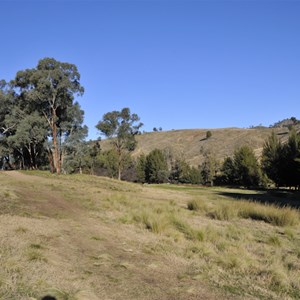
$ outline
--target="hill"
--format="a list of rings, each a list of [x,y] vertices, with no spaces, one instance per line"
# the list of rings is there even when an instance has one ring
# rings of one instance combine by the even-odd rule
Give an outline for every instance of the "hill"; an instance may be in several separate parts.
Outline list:
[[[286,191],[274,191],[268,192],[219,188],[206,188],[163,185],[144,186],[100,177],[84,175],[52,175],[47,172],[33,172],[1,171],[0,176],[0,299],[40,300],[45,295],[55,296],[56,300],[137,299],[149,300],[242,299],[300,299],[300,279],[299,251],[300,241],[299,212],[293,209],[262,205],[257,202],[271,201],[283,206],[289,203],[299,206],[299,194]]]
[[[275,131],[280,139],[284,142],[288,139],[289,130],[286,128],[276,128],[258,127],[249,129],[234,128],[212,129],[199,129],[177,130],[157,132],[145,133],[137,136],[138,145],[132,156],[136,157],[143,153],[147,154],[152,150],[156,148],[161,149],[167,149],[172,152],[175,157],[183,157],[192,165],[196,166],[202,163],[204,158],[203,154],[207,151],[213,152],[217,158],[221,160],[228,156],[232,156],[235,150],[244,145],[248,145],[254,149],[257,156],[260,156],[265,140],[270,136],[272,131]],[[106,150],[109,148],[109,144],[108,140],[102,140],[102,149]],[[210,138],[206,139],[206,131],[211,131],[212,135]]]

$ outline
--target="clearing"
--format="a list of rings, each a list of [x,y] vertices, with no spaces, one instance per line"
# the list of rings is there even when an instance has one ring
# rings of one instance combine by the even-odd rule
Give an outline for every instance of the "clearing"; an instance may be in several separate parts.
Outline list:
[[[299,214],[297,209],[282,208],[256,203],[270,201],[280,205],[293,204],[297,207],[299,200],[299,194],[285,191],[268,193],[246,190],[158,185],[148,186],[122,182],[106,178],[84,175],[57,176],[44,172],[24,172],[9,171],[0,173],[1,184],[0,189],[0,299],[40,299],[46,295],[53,295],[58,300],[69,299],[175,299],[300,299],[300,237]]]

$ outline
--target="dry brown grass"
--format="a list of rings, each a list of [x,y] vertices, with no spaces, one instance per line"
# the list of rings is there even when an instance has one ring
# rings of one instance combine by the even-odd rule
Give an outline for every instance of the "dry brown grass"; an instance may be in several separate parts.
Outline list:
[[[189,188],[163,185],[153,186],[141,186],[98,177],[78,175],[72,176],[56,176],[41,172],[22,173],[14,172],[0,172],[0,179],[2,184],[0,226],[0,299],[40,299],[41,295],[52,294],[59,300],[66,299],[208,299],[300,299],[300,243],[299,212],[291,209],[282,209],[233,199],[223,196],[225,192],[239,192],[225,189]],[[271,220],[280,216],[281,212],[284,220],[291,216],[296,221],[289,224]],[[274,217],[262,218],[253,218],[253,212]],[[188,203],[198,204],[197,209],[187,210]],[[245,195],[251,191],[244,191]]]
[[[275,128],[246,129],[238,128],[222,128],[218,129],[209,129],[212,133],[212,137],[206,140],[206,133],[208,129],[173,130],[171,131],[155,132],[147,133],[137,136],[137,148],[133,154],[136,157],[143,153],[147,154],[152,150],[156,148],[161,149],[166,149],[172,153],[175,157],[184,158],[192,165],[198,166],[202,162],[204,158],[203,154],[207,151],[212,151],[218,159],[222,160],[224,157],[233,155],[234,151],[244,145],[248,145],[255,150],[258,157],[261,154],[264,143],[267,137],[271,135],[272,130],[279,134],[278,136],[280,139],[285,141],[288,135],[288,130],[285,128]],[[104,150],[109,148],[109,141],[105,140],[101,142]]]

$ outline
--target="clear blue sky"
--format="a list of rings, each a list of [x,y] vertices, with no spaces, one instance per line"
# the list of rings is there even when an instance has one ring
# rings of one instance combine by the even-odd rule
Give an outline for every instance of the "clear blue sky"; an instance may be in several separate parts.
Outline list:
[[[81,82],[85,89],[85,95],[78,100],[85,112],[85,122],[89,128],[89,138],[97,138],[96,124],[106,112],[127,107],[140,116],[146,131],[151,131],[153,127],[161,127],[165,130],[192,128],[245,127],[258,124],[269,125],[281,119],[293,116],[300,119],[300,1],[224,1],[174,1],[170,0],[138,1],[6,1],[0,0],[0,26],[1,30],[0,63],[0,79],[12,80],[18,70],[35,67],[40,58],[53,57],[58,60],[76,64],[81,74]]]

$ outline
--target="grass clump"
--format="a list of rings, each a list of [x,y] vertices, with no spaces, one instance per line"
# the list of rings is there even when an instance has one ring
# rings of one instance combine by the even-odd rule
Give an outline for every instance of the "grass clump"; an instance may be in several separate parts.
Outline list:
[[[187,208],[190,210],[195,211],[205,211],[207,210],[207,206],[205,202],[199,199],[192,199],[194,200],[190,200],[187,204]]]
[[[27,257],[28,261],[32,261],[47,262],[47,260],[41,252],[35,249],[31,249],[31,250],[27,252]]]
[[[248,203],[245,201],[238,205],[238,213],[240,217],[244,218],[248,218],[254,220],[258,220],[278,226],[293,226],[299,224],[299,212],[289,207],[281,208],[269,205],[263,205],[255,203]]]
[[[186,239],[190,240],[194,240],[203,241],[204,239],[204,233],[201,231],[193,229],[190,225],[183,221],[177,218],[173,218],[172,222],[175,228],[184,235]]]
[[[274,235],[273,235],[269,237],[267,241],[270,245],[278,247],[281,246],[281,242],[278,236]]]
[[[43,246],[42,245],[33,243],[33,244],[30,245],[30,248],[33,249],[43,249]]]
[[[27,228],[20,226],[16,228],[15,231],[17,233],[22,233],[22,234],[27,232],[29,230]]]
[[[222,220],[229,221],[234,219],[237,218],[238,214],[238,212],[235,206],[234,205],[226,204],[220,204],[215,210],[209,213],[208,214],[209,217],[216,220]]]
[[[106,240],[102,237],[98,236],[92,236],[91,239],[97,241],[101,241]]]
[[[133,220],[144,225],[146,229],[154,233],[160,234],[161,233],[167,228],[168,224],[167,218],[165,214],[159,214],[145,211],[140,214],[136,214],[133,216]]]

